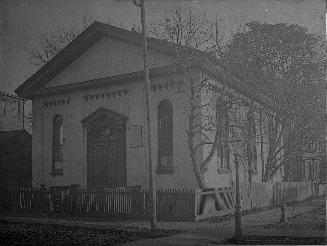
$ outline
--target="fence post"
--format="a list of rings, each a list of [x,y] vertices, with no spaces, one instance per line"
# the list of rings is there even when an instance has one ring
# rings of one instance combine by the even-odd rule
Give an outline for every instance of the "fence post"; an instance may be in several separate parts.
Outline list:
[[[49,200],[47,188],[46,189],[45,184],[41,184],[40,187],[41,187],[40,190],[41,205],[41,209],[42,213],[46,213],[48,212],[50,208],[49,204]]]
[[[6,198],[5,202],[6,200],[5,205],[5,210],[7,210],[9,214],[10,210],[10,201],[11,197],[10,196],[10,192],[8,188],[5,193],[6,193]]]
[[[237,240],[241,240],[243,236],[242,235],[241,215],[241,203],[240,194],[239,171],[239,162],[237,154],[235,154],[234,163],[235,163],[236,173],[236,193],[235,216],[235,228],[234,239]]]
[[[277,187],[277,183],[272,183],[273,195],[273,207],[276,207],[276,201],[277,199],[276,197],[277,193],[276,195],[277,191],[276,193]]]
[[[195,221],[197,221],[197,216],[198,214],[200,201],[201,191],[200,189],[196,189],[195,191],[194,189],[194,211]]]
[[[280,223],[284,223],[287,222],[286,208],[286,204],[284,201],[280,206],[281,210],[281,214]]]

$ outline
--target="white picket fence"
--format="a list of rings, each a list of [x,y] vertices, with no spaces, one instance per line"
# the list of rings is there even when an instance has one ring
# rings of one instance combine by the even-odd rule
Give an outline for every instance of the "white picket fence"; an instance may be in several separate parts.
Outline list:
[[[287,203],[297,201],[302,201],[306,199],[321,195],[327,195],[327,185],[319,184],[314,184],[310,182],[278,182],[272,183],[268,182],[256,183],[241,182],[240,185],[241,207],[242,210],[251,210],[256,208],[277,207],[283,203]],[[194,194],[196,195],[195,202],[195,220],[200,220],[214,216],[220,216],[232,213],[234,212],[235,202],[235,187],[222,187],[224,188],[211,189],[204,191],[199,190]]]
[[[240,184],[241,202],[242,210],[249,210],[255,208],[259,208],[272,206],[276,207],[283,203],[287,203],[297,201],[301,201],[315,196],[324,195],[327,193],[327,185],[321,184],[316,184],[309,182],[280,182],[270,183],[266,182],[260,183],[252,183],[251,185],[247,182],[243,182]]]

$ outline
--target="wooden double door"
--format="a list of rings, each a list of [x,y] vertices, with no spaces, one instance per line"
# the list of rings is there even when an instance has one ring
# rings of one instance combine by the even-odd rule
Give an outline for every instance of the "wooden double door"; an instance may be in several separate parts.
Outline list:
[[[126,150],[125,137],[126,133],[124,124],[113,124],[111,123],[104,126],[92,128],[88,130],[88,186],[93,188],[100,187],[109,187],[126,186]]]

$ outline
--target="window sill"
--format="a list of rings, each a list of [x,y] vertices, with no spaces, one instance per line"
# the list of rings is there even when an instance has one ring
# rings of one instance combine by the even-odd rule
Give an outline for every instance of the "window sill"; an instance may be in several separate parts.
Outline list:
[[[158,167],[156,171],[158,175],[159,174],[172,174],[174,173],[174,169],[173,166],[160,166],[162,167]]]
[[[57,176],[63,176],[63,169],[54,169],[56,170],[52,170],[51,175],[52,177]]]
[[[217,171],[219,174],[228,174],[232,172],[233,171],[229,168],[218,168]]]

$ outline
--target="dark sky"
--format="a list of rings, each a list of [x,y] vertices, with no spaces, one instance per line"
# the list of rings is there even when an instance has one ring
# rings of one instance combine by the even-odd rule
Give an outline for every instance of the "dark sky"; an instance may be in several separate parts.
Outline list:
[[[27,52],[37,46],[37,37],[42,33],[48,33],[52,31],[59,25],[70,27],[75,26],[81,26],[84,20],[94,19],[105,22],[109,19],[115,24],[130,29],[134,23],[139,24],[140,10],[132,4],[132,0],[0,0],[1,7],[0,18],[0,38],[1,42],[0,57],[0,90],[12,93],[21,83],[35,72],[37,68],[29,63]],[[193,12],[205,13],[208,19],[222,18],[227,35],[243,23],[253,20],[275,23],[279,22],[294,23],[307,27],[310,32],[325,34],[325,0],[200,0],[196,1],[184,0],[146,0],[146,6],[147,22],[155,22],[169,10],[179,6],[185,9],[191,7]]]

